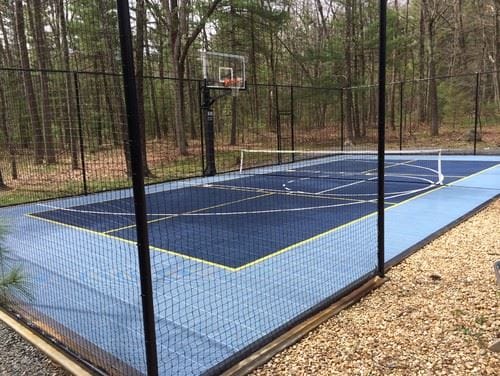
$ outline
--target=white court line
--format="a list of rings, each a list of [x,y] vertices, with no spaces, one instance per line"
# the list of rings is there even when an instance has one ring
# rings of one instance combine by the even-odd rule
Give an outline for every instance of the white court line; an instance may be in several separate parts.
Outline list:
[[[315,193],[318,194],[323,194],[327,192],[329,192],[347,187],[352,186],[363,183],[367,182],[366,181],[374,180],[377,178],[370,178],[370,179],[359,181],[343,185],[325,190],[318,192]],[[356,194],[349,194],[352,195],[358,195]]]

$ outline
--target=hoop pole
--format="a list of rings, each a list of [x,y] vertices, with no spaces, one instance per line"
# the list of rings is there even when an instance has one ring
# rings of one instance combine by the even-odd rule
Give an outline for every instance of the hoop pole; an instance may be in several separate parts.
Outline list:
[[[205,168],[203,172],[203,176],[214,176],[216,173],[215,148],[214,133],[214,116],[212,108],[211,109],[214,99],[211,98],[210,91],[206,84],[206,79],[204,86],[202,89],[202,102],[203,122],[204,126],[205,162]]]
[[[386,48],[387,26],[387,0],[380,0],[379,9],[380,28],[379,29],[379,82],[378,121],[378,197],[377,201],[378,207],[378,219],[377,223],[378,239],[378,249],[377,253],[378,257],[378,273],[381,278],[385,276],[385,209],[385,175],[385,134],[386,106]]]
[[[158,376],[158,366],[153,297],[153,288],[152,284],[146,203],[144,181],[144,165],[138,111],[138,102],[133,55],[132,38],[129,5],[128,1],[117,0],[117,7],[122,60],[123,79],[126,109],[128,122],[128,139],[130,146],[134,204],[137,236],[137,245],[139,265],[143,319],[145,352],[146,354],[147,376]]]

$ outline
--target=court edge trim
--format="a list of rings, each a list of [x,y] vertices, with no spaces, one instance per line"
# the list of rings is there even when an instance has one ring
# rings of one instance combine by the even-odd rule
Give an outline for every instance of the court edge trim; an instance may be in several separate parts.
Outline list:
[[[232,272],[238,272],[244,269],[251,267],[303,245],[351,225],[365,220],[377,214],[377,210],[371,213],[339,226],[316,235],[312,237],[293,244],[268,255],[236,268],[182,254],[175,251],[150,246],[150,249],[175,256],[192,261],[199,262],[213,267],[217,267]],[[126,243],[136,245],[137,243],[133,241],[111,235],[107,233],[92,230],[40,217],[33,214],[26,214],[26,216],[32,218],[63,226],[101,236]],[[490,167],[443,186],[436,188],[395,204],[385,209],[386,210],[394,208],[411,201],[442,189],[455,185],[460,182],[481,174],[498,167],[500,163]]]

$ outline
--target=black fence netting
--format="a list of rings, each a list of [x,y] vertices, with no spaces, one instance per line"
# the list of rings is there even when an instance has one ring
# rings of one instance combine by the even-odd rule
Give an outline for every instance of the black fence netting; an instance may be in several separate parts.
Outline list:
[[[380,273],[379,220],[379,172],[385,155],[378,155],[377,86],[337,88],[277,84],[264,69],[248,61],[249,81],[243,91],[207,89],[206,81],[194,73],[191,59],[185,63],[183,79],[167,77],[172,68],[162,18],[155,11],[159,3],[151,2],[144,32],[155,33],[144,48],[147,72],[133,77],[131,51],[120,59],[119,42],[138,47],[139,35],[132,41],[124,28],[129,23],[111,2],[69,2],[67,9],[48,7],[45,14],[58,28],[47,27],[59,51],[64,51],[65,14],[76,37],[68,39],[72,48],[54,58],[52,70],[44,63],[42,27],[19,54],[21,68],[0,68],[0,256],[23,275],[26,288],[9,290],[8,311],[102,373],[121,375],[156,374],[166,375],[217,374],[296,324]],[[439,149],[466,154],[499,152],[500,138],[497,73],[478,74],[396,83],[387,86],[386,148],[404,152],[388,156],[394,187],[389,196],[393,205],[443,183]],[[7,40],[22,45],[21,21],[24,6],[34,7],[41,2],[17,2],[5,15]],[[407,149],[423,149],[417,162],[404,156]],[[143,20],[135,13],[132,24],[135,29]],[[218,74],[232,72],[229,66],[219,66]],[[38,14],[36,9],[26,8],[26,14]],[[121,68],[128,68],[129,76],[122,76]],[[270,57],[268,71],[276,68]],[[205,43],[218,43],[213,35]],[[147,310],[150,297],[154,313]],[[118,32],[118,13],[122,29]]]
[[[150,241],[156,329],[160,369],[164,375],[218,371],[317,308],[376,272],[376,188],[377,154],[377,87],[321,88],[280,85],[247,85],[246,91],[213,91],[214,159],[217,175],[207,177],[206,131],[202,106],[203,80],[185,80],[184,119],[179,130],[176,95],[177,79],[145,76],[144,80],[142,144],[147,198],[147,216]],[[17,295],[13,311],[83,359],[108,372],[124,374],[145,373],[146,363],[136,250],[136,231],[129,138],[122,76],[117,73],[0,69],[1,147],[0,156],[2,221],[6,227],[5,247],[12,251],[12,262],[22,265],[30,284],[31,296]],[[464,76],[388,84],[387,97],[386,147],[391,150],[439,150],[460,154],[498,153],[499,115],[492,72]],[[432,108],[429,92],[434,84],[438,95]],[[432,158],[426,168],[435,169]]]

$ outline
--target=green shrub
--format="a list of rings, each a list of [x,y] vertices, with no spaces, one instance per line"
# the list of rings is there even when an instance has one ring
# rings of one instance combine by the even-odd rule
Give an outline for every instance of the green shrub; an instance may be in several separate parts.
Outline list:
[[[13,298],[14,295],[20,295],[30,299],[30,294],[27,285],[27,280],[25,274],[20,266],[14,265],[8,255],[9,251],[5,248],[5,238],[6,230],[4,226],[0,225],[0,306],[4,307],[16,304]]]

